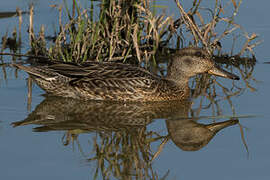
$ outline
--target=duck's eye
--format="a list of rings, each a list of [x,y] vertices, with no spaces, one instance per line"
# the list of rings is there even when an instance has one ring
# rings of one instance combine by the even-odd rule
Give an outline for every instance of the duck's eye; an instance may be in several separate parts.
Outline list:
[[[202,58],[207,59],[208,55],[203,52],[198,51],[198,52],[195,53],[195,56]]]
[[[195,56],[204,58],[205,56],[202,52],[198,51],[195,53]]]

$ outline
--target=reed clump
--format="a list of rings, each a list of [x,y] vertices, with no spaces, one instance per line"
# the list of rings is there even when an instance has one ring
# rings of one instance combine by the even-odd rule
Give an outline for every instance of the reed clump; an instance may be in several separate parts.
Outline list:
[[[161,36],[172,22],[172,18],[164,15],[154,16],[152,12],[149,10],[150,5],[148,0],[142,0],[118,1],[102,1],[98,17],[94,17],[93,13],[94,9],[93,1],[91,0],[90,9],[83,9],[79,8],[75,0],[74,3],[77,16],[73,13],[72,15],[66,7],[66,11],[68,14],[69,20],[64,26],[61,14],[62,14],[62,6],[57,6],[59,13],[59,31],[56,36],[54,42],[48,47],[42,29],[37,37],[31,36],[31,48],[30,55],[45,56],[52,60],[62,60],[68,62],[82,63],[88,60],[103,61],[125,61],[128,59],[135,59],[139,62],[145,61],[146,62],[153,58],[156,52],[161,46]]]
[[[240,56],[246,51],[254,54],[252,49],[259,43],[254,41],[258,37],[254,33],[250,36],[244,31],[242,27],[234,22],[234,18],[238,13],[241,1],[236,2],[235,0],[229,1],[232,5],[232,15],[227,16],[223,15],[226,9],[221,1],[215,1],[214,9],[201,7],[202,0],[194,0],[191,9],[186,12],[179,0],[174,0],[181,15],[179,19],[173,20],[172,16],[164,14],[155,15],[155,11],[150,10],[156,8],[151,0],[137,0],[125,1],[117,0],[113,1],[107,0],[103,0],[97,7],[92,0],[90,3],[90,8],[86,9],[79,7],[77,1],[73,1],[73,7],[70,11],[66,5],[64,9],[62,5],[54,6],[59,12],[59,27],[52,44],[45,39],[44,28],[41,28],[39,35],[35,36],[31,28],[32,20],[30,7],[30,26],[29,35],[31,47],[30,54],[37,56],[44,56],[52,60],[62,60],[66,62],[71,62],[82,63],[86,61],[129,61],[137,63],[144,61],[146,65],[150,62],[156,63],[156,54],[162,52],[166,56],[178,49],[188,46],[198,46],[206,48],[211,55],[217,49],[219,56],[222,45],[222,40],[231,36],[233,32],[239,29],[242,36],[246,38],[243,46],[237,54]],[[63,8],[68,16],[68,21],[64,24],[62,18]],[[94,12],[99,9],[98,15],[94,17]],[[215,31],[219,27],[224,27],[224,30]]]

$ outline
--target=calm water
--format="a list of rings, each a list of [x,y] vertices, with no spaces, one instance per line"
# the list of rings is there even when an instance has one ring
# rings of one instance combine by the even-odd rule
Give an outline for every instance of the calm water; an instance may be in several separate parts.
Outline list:
[[[31,111],[27,107],[27,74],[21,71],[16,73],[14,69],[6,68],[8,79],[4,81],[4,72],[0,69],[0,139],[1,143],[0,154],[0,179],[93,179],[99,161],[90,161],[89,159],[95,157],[102,159],[102,153],[97,156],[97,148],[108,147],[103,153],[113,163],[117,162],[112,154],[108,156],[108,152],[117,152],[121,161],[120,168],[123,178],[125,173],[136,174],[135,170],[127,171],[131,168],[128,160],[135,161],[147,170],[155,172],[159,178],[164,176],[168,179],[237,179],[251,180],[256,179],[265,180],[270,178],[270,161],[269,154],[270,150],[269,133],[270,122],[269,99],[270,86],[269,71],[270,66],[262,63],[270,61],[268,51],[270,44],[269,1],[263,0],[258,3],[254,1],[246,1],[242,4],[237,21],[249,32],[256,32],[264,42],[254,50],[258,61],[252,74],[256,81],[251,81],[251,85],[257,89],[253,92],[247,89],[240,95],[231,98],[235,113],[233,113],[227,101],[220,101],[220,107],[224,116],[252,116],[248,118],[239,118],[240,123],[244,127],[244,136],[248,146],[248,153],[244,146],[239,126],[235,125],[222,130],[204,147],[197,151],[184,151],[183,149],[192,147],[176,145],[182,135],[172,136],[178,133],[176,127],[195,126],[206,128],[198,123],[206,124],[213,123],[213,119],[203,118],[193,124],[187,125],[186,119],[190,116],[189,103],[177,104],[170,107],[166,104],[142,105],[91,103],[87,104],[65,99],[48,99],[41,95],[45,92],[35,85],[33,88]],[[35,5],[35,25],[38,30],[41,24],[45,24],[46,33],[53,33],[53,24],[57,24],[57,12],[49,8],[49,4],[57,3],[57,1],[33,1]],[[148,155],[137,157],[138,152],[148,153],[150,137],[158,137],[154,132],[163,137],[150,144],[153,153],[157,151],[159,146],[166,137],[168,131],[172,134],[171,138],[165,145],[161,153],[152,162],[151,166],[147,166]],[[1,4],[0,11],[14,11],[17,6],[27,11],[29,1],[22,1],[10,0]],[[18,21],[15,17],[0,19],[0,33],[1,37],[8,31],[12,31]],[[201,110],[200,116],[212,116],[212,109]],[[200,97],[194,100],[192,107],[194,112],[199,106]],[[233,83],[229,80],[222,80],[218,78],[219,82],[224,83],[229,89]],[[177,8],[170,2],[169,7],[172,14],[177,14]],[[28,28],[28,16],[25,14],[23,29]],[[23,38],[23,48],[27,48],[27,33]],[[223,43],[224,49],[230,49],[231,41]],[[181,120],[163,120],[172,117],[181,117]],[[216,118],[217,122],[225,121],[229,118]],[[20,126],[14,128],[11,123],[22,121],[26,121],[15,124]],[[110,145],[110,141],[121,143],[117,146]],[[238,86],[245,87],[245,83],[241,79]],[[205,99],[202,103],[204,108],[209,102]],[[11,58],[5,57],[4,62],[11,62]],[[102,179],[102,173],[98,172],[97,179]],[[162,0],[160,4],[166,4]],[[192,128],[187,132],[193,132]],[[129,142],[132,146],[126,146]],[[105,167],[110,163],[106,162]]]

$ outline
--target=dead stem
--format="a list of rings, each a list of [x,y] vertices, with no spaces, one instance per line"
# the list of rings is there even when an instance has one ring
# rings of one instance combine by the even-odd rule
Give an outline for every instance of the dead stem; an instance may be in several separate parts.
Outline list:
[[[34,36],[33,21],[33,15],[34,7],[32,3],[30,6],[30,10],[29,13],[30,11],[29,18],[29,41],[31,47],[32,45],[32,41],[34,40]]]
[[[247,156],[249,159],[249,151],[248,146],[245,139],[244,134],[243,126],[239,123],[238,125],[239,125],[241,135],[241,139],[245,148],[247,152]]]
[[[21,11],[18,7],[16,10],[17,14],[18,12],[19,18],[19,40],[18,41],[19,47],[22,45],[22,25],[23,21],[22,20],[22,9]],[[21,52],[21,48],[19,48],[19,52],[20,54]]]
[[[157,158],[162,151],[165,145],[169,140],[169,136],[166,136],[162,142],[159,146],[157,151],[153,156],[152,160],[150,161],[152,162]]]
[[[202,33],[199,28],[195,25],[193,21],[189,16],[184,10],[179,1],[180,0],[175,0],[176,3],[178,8],[179,8],[180,12],[183,17],[183,19],[188,28],[192,31],[195,40],[198,41],[197,37],[199,37],[199,38],[203,44],[207,49],[208,53],[211,54],[209,49],[208,45],[202,35]]]
[[[27,80],[28,93],[27,98],[27,109],[30,113],[31,109],[32,97],[32,85],[33,87],[32,82],[33,81],[31,77],[30,76]]]

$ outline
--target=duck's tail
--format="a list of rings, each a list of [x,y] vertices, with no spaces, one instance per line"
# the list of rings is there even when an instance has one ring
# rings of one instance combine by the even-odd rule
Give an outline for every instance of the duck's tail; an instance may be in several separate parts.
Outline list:
[[[12,65],[12,66],[22,70],[26,72],[32,76],[36,78],[41,78],[45,80],[51,80],[55,78],[56,78],[56,72],[54,72],[51,70],[47,69],[44,67],[25,66],[20,64],[15,63],[13,64]]]

